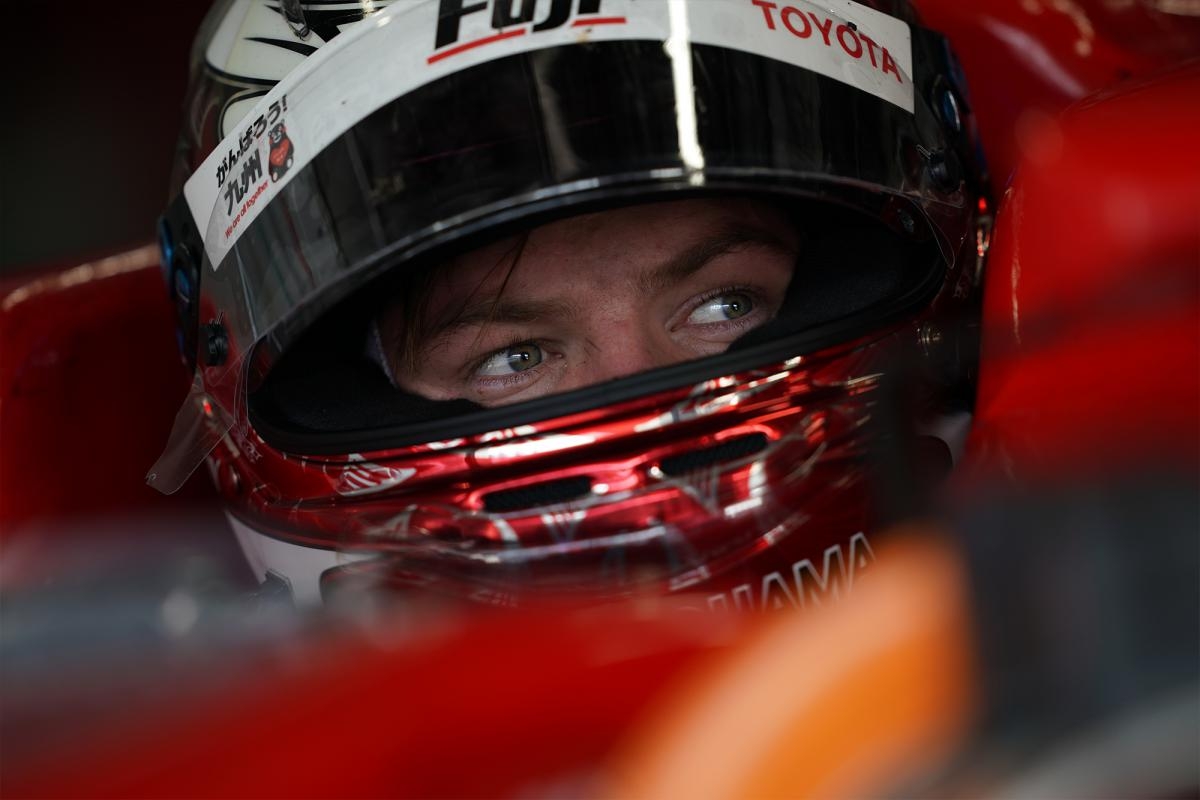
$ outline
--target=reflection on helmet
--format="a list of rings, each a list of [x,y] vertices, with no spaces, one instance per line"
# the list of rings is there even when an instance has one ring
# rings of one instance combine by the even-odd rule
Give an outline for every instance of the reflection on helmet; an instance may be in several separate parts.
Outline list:
[[[940,363],[956,328],[970,316],[978,281],[977,234],[987,207],[966,97],[943,39],[921,27],[903,3],[847,3],[838,13],[809,2],[573,0],[519,3],[376,3],[337,22],[307,9],[306,25],[240,0],[216,9],[200,36],[180,173],[189,177],[163,219],[172,275],[199,286],[178,309],[185,359],[197,369],[197,383],[151,482],[168,491],[206,459],[255,570],[286,580],[300,601],[367,585],[510,605],[569,591],[608,596],[648,590],[692,592],[698,608],[796,608],[847,592],[873,558],[871,540],[882,516],[874,466],[894,406],[887,376],[904,364],[905,415],[923,419],[963,409],[960,375]]]

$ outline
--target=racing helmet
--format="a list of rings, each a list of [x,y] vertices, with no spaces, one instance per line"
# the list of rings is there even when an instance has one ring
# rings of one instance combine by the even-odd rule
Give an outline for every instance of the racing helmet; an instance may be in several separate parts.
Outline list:
[[[686,592],[700,607],[800,607],[848,590],[874,557],[871,540],[882,519],[871,469],[889,370],[908,364],[912,417],[962,419],[965,358],[947,356],[976,303],[988,221],[986,182],[964,84],[945,39],[921,25],[906,2],[777,0],[433,0],[320,3],[231,0],[214,7],[197,38],[176,169],[178,193],[159,223],[164,275],[176,312],[181,355],[194,381],[149,484],[169,493],[206,463],[256,575],[307,604],[366,586],[507,605],[578,592],[602,598],[642,592]],[[541,232],[582,219],[678,219],[747,203],[789,231],[788,273],[768,314],[712,352],[511,402],[416,391],[397,377],[389,319],[411,332],[433,289],[466,257],[517,242],[505,275],[519,275]],[[706,305],[732,320],[754,302],[723,285]],[[749,282],[759,269],[754,247],[724,242]],[[516,372],[532,355],[509,345],[487,357]],[[570,250],[552,276],[575,278]]]

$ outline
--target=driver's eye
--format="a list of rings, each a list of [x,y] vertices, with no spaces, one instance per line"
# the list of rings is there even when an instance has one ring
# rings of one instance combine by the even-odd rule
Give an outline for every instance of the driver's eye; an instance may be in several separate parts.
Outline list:
[[[717,296],[705,301],[690,314],[687,321],[692,324],[709,324],[732,320],[747,315],[753,308],[753,300],[748,294],[740,292],[732,292]]]
[[[486,359],[477,370],[476,374],[483,376],[502,376],[524,371],[536,366],[542,362],[543,356],[541,348],[533,343],[523,343],[495,353]]]

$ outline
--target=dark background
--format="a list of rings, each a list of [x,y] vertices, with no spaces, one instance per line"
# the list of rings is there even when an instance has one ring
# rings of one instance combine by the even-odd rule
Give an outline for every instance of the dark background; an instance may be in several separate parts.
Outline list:
[[[4,1],[2,7],[10,25],[0,58],[0,192],[0,272],[42,262],[73,261],[153,241],[155,220],[166,204],[172,153],[181,121],[191,40],[210,4],[207,0],[171,0],[167,2],[53,3]]]

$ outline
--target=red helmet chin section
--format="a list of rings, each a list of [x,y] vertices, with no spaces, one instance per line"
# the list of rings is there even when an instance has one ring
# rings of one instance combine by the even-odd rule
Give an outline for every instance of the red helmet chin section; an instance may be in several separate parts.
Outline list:
[[[689,593],[697,607],[751,609],[802,607],[846,591],[874,558],[871,539],[877,505],[871,461],[883,372],[913,328],[906,327],[887,335],[610,407],[446,441],[341,457],[294,457],[274,449],[251,430],[229,436],[209,459],[243,537],[258,535],[276,540],[267,547],[297,546],[329,555],[326,561],[297,568],[308,575],[275,573],[303,600],[369,587],[428,597],[461,597],[496,605],[525,605],[570,594],[601,598],[648,591]]]

